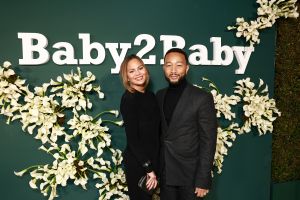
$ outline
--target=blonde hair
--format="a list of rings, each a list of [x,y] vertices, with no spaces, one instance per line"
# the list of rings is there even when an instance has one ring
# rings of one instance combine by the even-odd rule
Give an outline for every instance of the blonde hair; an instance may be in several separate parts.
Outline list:
[[[124,88],[130,92],[133,93],[136,91],[133,87],[132,88],[128,79],[127,72],[128,64],[131,60],[136,59],[142,63],[142,64],[145,68],[147,72],[146,75],[146,81],[144,87],[145,89],[148,86],[149,82],[149,71],[145,65],[141,58],[133,54],[126,57],[125,58],[122,63],[120,69],[120,74]]]

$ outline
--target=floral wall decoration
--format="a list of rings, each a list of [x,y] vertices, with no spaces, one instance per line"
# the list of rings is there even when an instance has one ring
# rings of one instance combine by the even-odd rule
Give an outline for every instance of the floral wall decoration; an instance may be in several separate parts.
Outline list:
[[[219,121],[219,126],[217,130],[217,143],[214,161],[214,165],[217,169],[217,173],[221,173],[222,171],[224,156],[228,155],[228,148],[232,147],[237,135],[248,133],[255,128],[261,136],[273,131],[273,123],[281,114],[276,107],[275,99],[269,98],[268,87],[260,78],[258,87],[255,87],[255,83],[252,82],[250,78],[247,78],[236,81],[236,85],[232,95],[228,96],[226,94],[222,94],[215,84],[210,80],[206,78],[201,79],[208,83],[208,87],[194,85],[211,92],[214,98],[215,107],[217,112],[217,117]],[[242,116],[238,115],[237,110],[233,108],[240,105],[242,106],[243,110]],[[242,121],[242,123],[238,122]]]
[[[114,110],[104,111],[93,117],[87,114],[93,105],[88,97],[94,93],[98,94],[98,98],[102,99],[104,95],[100,87],[93,84],[96,78],[89,70],[84,76],[81,72],[79,67],[75,73],[65,74],[39,87],[35,87],[32,92],[26,83],[26,81],[16,74],[9,62],[4,62],[3,67],[0,66],[0,113],[7,117],[7,123],[17,120],[21,121],[23,131],[27,132],[42,143],[39,149],[53,157],[53,162],[46,164],[37,164],[15,173],[18,177],[28,173],[31,177],[29,184],[32,189],[37,189],[50,200],[58,196],[57,191],[57,187],[66,187],[70,182],[87,190],[86,185],[90,179],[94,179],[95,186],[99,191],[99,200],[118,199],[130,199],[126,194],[127,188],[124,172],[121,165],[122,161],[121,150],[111,147],[111,136],[105,123],[112,123],[116,125],[121,126],[123,122],[119,120],[103,120],[104,114],[110,114],[118,116],[118,111]],[[67,119],[66,112],[71,112],[71,119]],[[111,158],[104,159],[104,154]]]
[[[228,26],[227,29],[230,30],[236,30],[236,37],[241,37],[245,38],[247,42],[249,42],[252,47],[255,44],[259,44],[260,42],[259,35],[259,31],[262,29],[268,28],[273,26],[277,19],[282,17],[287,18],[296,18],[300,15],[297,11],[297,6],[295,6],[297,0],[258,0],[255,2],[259,4],[257,11],[257,18],[248,22],[242,17],[236,18],[236,22],[235,26]]]
[[[107,122],[120,126],[124,123],[120,120],[107,120],[101,119],[107,114],[111,114],[118,118],[118,110],[104,111],[93,117],[86,113],[91,110],[93,105],[89,98],[93,93],[97,94],[99,99],[105,97],[100,87],[93,84],[96,78],[89,70],[85,76],[78,67],[76,73],[64,74],[49,82],[45,83],[31,91],[25,80],[16,74],[9,62],[4,62],[3,67],[0,66],[0,114],[7,116],[7,123],[17,120],[21,121],[23,131],[27,132],[42,143],[39,149],[53,157],[53,163],[34,165],[15,173],[18,177],[28,173],[31,177],[29,184],[32,189],[37,189],[50,200],[58,196],[56,187],[66,187],[70,182],[87,190],[86,185],[90,179],[95,179],[95,186],[99,191],[99,200],[106,199],[129,199],[126,193],[128,190],[122,165],[122,159],[121,151],[111,146],[111,137],[108,126],[103,125]],[[228,154],[228,150],[233,144],[238,134],[248,133],[254,128],[258,130],[259,136],[273,131],[273,123],[280,114],[276,106],[275,100],[268,97],[268,86],[260,79],[258,87],[248,78],[237,81],[232,95],[222,94],[214,83],[207,78],[203,78],[208,87],[196,86],[210,91],[213,95],[218,118],[220,122],[218,127],[217,146],[214,163],[218,173],[222,172],[224,157]],[[243,105],[243,124],[238,123],[239,118],[233,106]],[[67,119],[67,111],[72,113],[71,119]],[[110,155],[110,159],[104,159],[104,155]]]

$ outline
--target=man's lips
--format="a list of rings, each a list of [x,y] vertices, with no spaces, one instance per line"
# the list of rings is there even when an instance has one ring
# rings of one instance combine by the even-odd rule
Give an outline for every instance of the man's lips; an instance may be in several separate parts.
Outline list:
[[[172,79],[176,79],[180,77],[177,75],[170,75],[169,77]]]

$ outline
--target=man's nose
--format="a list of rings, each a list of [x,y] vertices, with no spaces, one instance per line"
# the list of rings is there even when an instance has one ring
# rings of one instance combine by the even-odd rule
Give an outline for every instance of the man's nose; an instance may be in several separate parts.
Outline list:
[[[176,66],[173,65],[171,68],[171,72],[176,72]]]

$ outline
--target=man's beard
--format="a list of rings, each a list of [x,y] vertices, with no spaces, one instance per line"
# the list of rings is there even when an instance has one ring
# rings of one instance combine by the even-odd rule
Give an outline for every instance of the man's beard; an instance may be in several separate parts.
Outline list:
[[[185,75],[181,76],[180,77],[178,80],[179,81],[174,82],[170,82],[172,81],[168,78],[170,77],[165,76],[166,81],[171,85],[175,85],[174,86],[178,85],[185,79]]]

